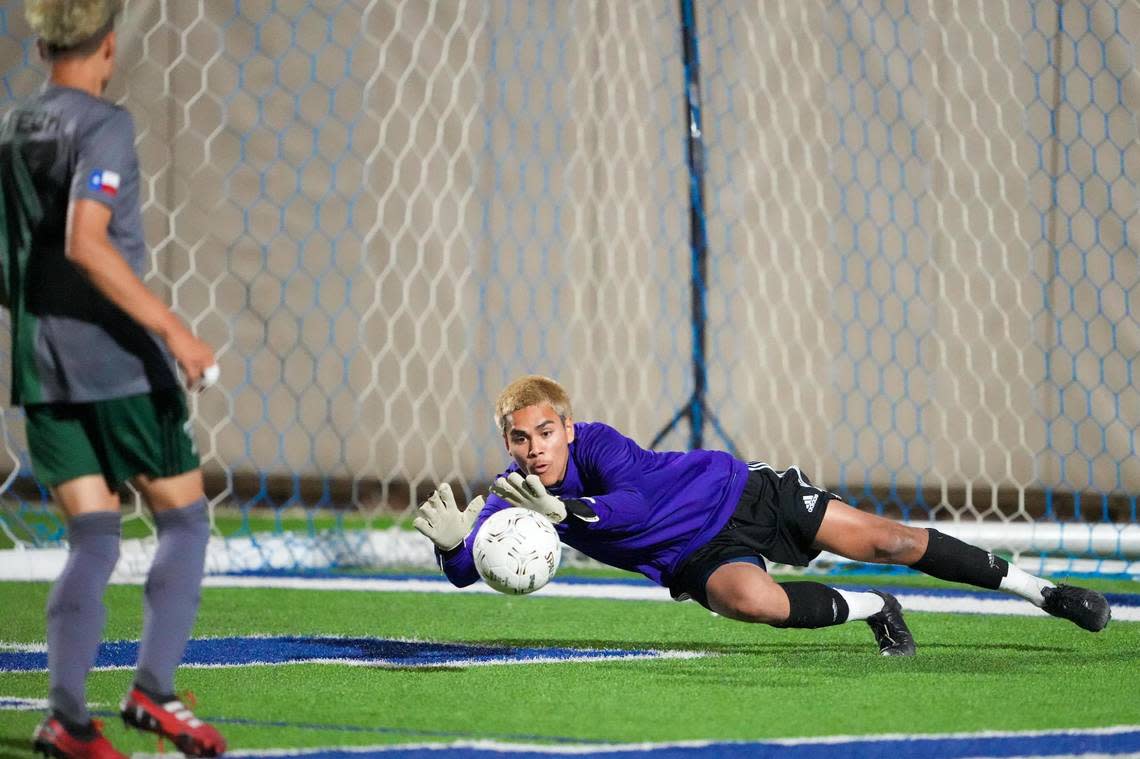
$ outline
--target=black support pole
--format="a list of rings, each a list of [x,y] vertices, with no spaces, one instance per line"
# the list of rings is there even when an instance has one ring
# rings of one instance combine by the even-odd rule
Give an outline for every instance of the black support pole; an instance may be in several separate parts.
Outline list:
[[[691,268],[690,284],[691,294],[691,355],[693,392],[688,401],[659,432],[650,444],[653,449],[687,416],[690,424],[688,448],[695,449],[704,447],[704,429],[706,418],[735,455],[735,446],[724,433],[716,417],[709,412],[706,399],[707,391],[706,337],[707,323],[707,267],[708,241],[704,200],[705,159],[701,115],[700,71],[697,27],[693,0],[679,0],[680,21],[687,121],[687,158],[689,173],[689,205]]]

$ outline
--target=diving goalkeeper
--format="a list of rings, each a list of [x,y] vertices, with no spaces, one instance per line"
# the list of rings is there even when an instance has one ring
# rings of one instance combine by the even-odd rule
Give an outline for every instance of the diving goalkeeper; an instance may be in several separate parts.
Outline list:
[[[553,379],[530,374],[507,385],[495,403],[495,418],[513,462],[492,486],[485,504],[480,496],[461,511],[445,483],[420,507],[413,525],[434,543],[445,575],[455,586],[467,586],[479,579],[470,550],[479,527],[493,512],[512,506],[531,509],[552,520],[562,542],[605,564],[640,573],[668,589],[676,600],[692,599],[726,618],[786,628],[820,628],[865,619],[883,656],[913,656],[916,647],[898,601],[890,593],[849,591],[805,580],[777,583],[767,572],[766,560],[804,567],[824,549],[855,561],[904,565],[934,577],[1018,595],[1049,613],[1095,632],[1104,629],[1111,615],[1105,596],[1087,589],[1053,583],[1027,573],[999,557],[933,529],[917,528],[854,509],[834,494],[817,487],[796,467],[778,470],[765,463],[741,461],[722,451],[657,452],[644,449],[609,425],[573,421],[569,394]]]

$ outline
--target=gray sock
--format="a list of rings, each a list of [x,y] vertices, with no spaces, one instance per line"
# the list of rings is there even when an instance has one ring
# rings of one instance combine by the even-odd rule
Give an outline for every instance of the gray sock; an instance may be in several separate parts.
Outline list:
[[[90,720],[85,698],[86,676],[94,664],[106,619],[106,611],[102,600],[106,586],[119,558],[120,516],[118,512],[101,511],[81,514],[71,518],[67,526],[69,549],[67,561],[50,594],[46,608],[50,680],[49,703],[52,710],[62,718],[75,725],[86,725]]]
[[[154,516],[158,531],[158,547],[145,584],[144,595],[144,623],[135,682],[137,686],[154,695],[174,694],[174,671],[181,660],[197,614],[209,532],[208,504],[204,497],[187,506],[158,512]]]

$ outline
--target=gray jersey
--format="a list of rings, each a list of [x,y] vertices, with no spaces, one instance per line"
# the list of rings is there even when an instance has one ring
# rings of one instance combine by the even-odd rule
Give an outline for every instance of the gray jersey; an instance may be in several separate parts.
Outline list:
[[[138,276],[143,277],[149,260],[141,223],[138,165],[132,117],[126,110],[79,90],[50,86],[35,98],[17,105],[0,123],[0,293],[11,317],[11,400],[13,405],[49,402],[87,402],[128,396],[178,386],[173,361],[163,344],[97,291],[65,256],[65,232],[69,203],[89,198],[111,209],[108,238]]]

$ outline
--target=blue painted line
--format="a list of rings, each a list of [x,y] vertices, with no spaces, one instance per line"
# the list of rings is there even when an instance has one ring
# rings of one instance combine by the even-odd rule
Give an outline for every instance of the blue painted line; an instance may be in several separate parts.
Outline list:
[[[1094,754],[1109,756],[1135,756],[1140,750],[1140,728],[1119,731],[1071,731],[994,735],[965,735],[846,739],[807,739],[800,741],[715,742],[692,744],[618,746],[613,744],[583,746],[594,757],[648,755],[656,759],[707,759],[742,756],[785,759],[833,759],[838,756],[848,759],[879,759],[886,756],[896,759],[966,759],[970,757],[1043,757]],[[549,759],[552,755],[585,754],[567,746],[552,746],[547,750],[535,747],[490,746],[459,742],[450,744],[382,747],[367,749],[329,749],[291,753],[276,751],[264,754],[239,752],[244,759],[279,759],[284,756],[320,757],[330,759],[437,759],[445,749],[447,756],[468,759],[509,756],[515,759]]]
[[[635,659],[654,658],[669,655],[660,652],[631,649],[580,649],[560,647],[524,647],[407,641],[356,637],[247,637],[241,636],[190,640],[183,658],[183,666],[237,666],[318,662],[338,662],[395,668],[412,668],[522,663],[532,661]],[[133,667],[137,660],[139,643],[135,641],[114,641],[101,644],[96,658],[95,670]],[[47,671],[47,652],[0,651],[0,672]]]

